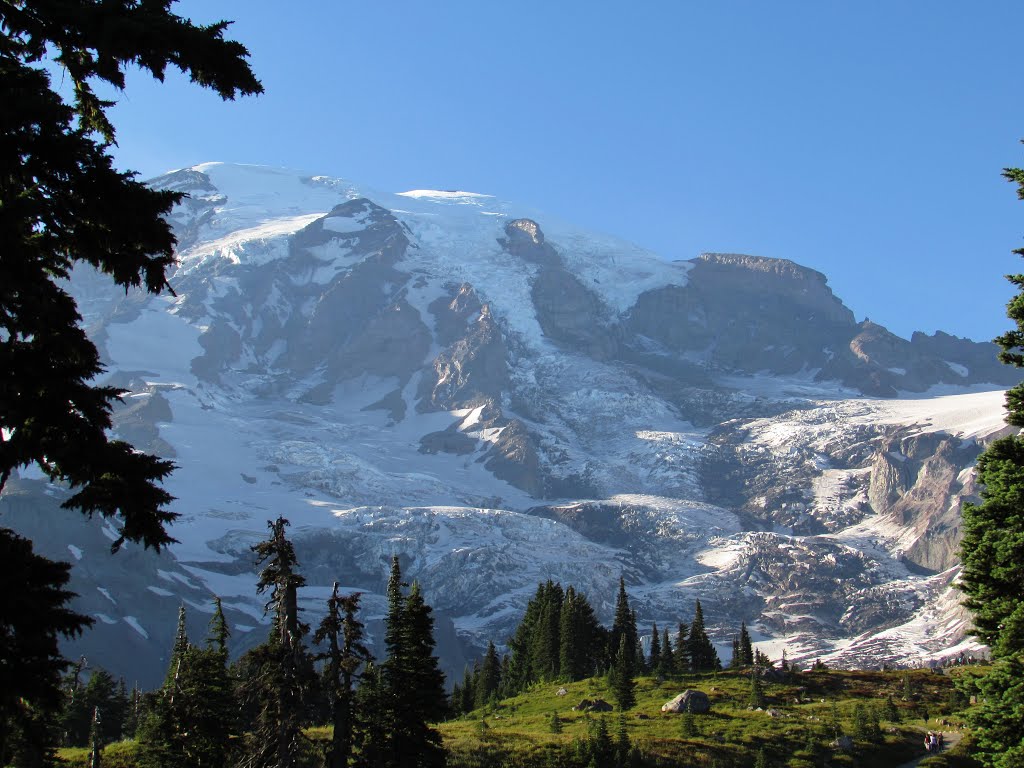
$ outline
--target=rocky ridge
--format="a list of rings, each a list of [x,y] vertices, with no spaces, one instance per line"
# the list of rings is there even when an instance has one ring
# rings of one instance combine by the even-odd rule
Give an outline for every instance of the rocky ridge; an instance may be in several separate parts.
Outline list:
[[[619,573],[625,575],[643,624],[688,619],[694,598],[701,599],[716,640],[726,646],[742,619],[769,652],[850,664],[942,656],[962,643],[966,620],[949,588],[956,574],[960,503],[974,493],[972,467],[982,444],[1002,430],[999,390],[1017,381],[1013,371],[995,362],[995,347],[939,333],[899,339],[874,322],[857,322],[819,273],[782,259],[708,253],[690,262],[667,263],[624,242],[578,230],[481,195],[459,192],[370,193],[338,180],[254,167],[210,164],[166,175],[152,183],[191,194],[172,215],[180,246],[174,299],[116,295],[96,275],[77,274],[73,283],[90,331],[107,354],[111,381],[131,391],[116,428],[141,448],[175,458],[181,467],[169,484],[183,517],[173,534],[182,541],[165,563],[144,568],[151,586],[105,607],[83,597],[85,610],[103,616],[87,650],[100,655],[126,635],[145,648],[158,680],[177,600],[206,611],[200,595],[221,594],[232,611],[238,649],[257,640],[262,613],[248,549],[276,514],[291,518],[312,614],[332,581],[363,591],[369,615],[379,617],[387,559],[395,552],[440,612],[444,655],[451,674],[486,640],[506,637],[539,579],[573,583],[608,615]],[[3,516],[60,552],[79,550],[93,568],[76,568],[76,586],[84,597],[115,581],[120,561],[101,564],[95,527],[58,529],[44,500],[62,494],[28,473],[0,502]]]

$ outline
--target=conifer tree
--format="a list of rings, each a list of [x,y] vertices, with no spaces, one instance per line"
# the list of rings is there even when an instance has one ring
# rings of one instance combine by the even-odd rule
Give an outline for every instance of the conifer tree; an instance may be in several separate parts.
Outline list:
[[[538,680],[553,680],[559,676],[560,660],[560,645],[559,636],[561,612],[564,595],[560,584],[554,584],[549,580],[545,586],[545,595],[539,610],[539,614],[534,633],[531,651],[531,676]]]
[[[731,669],[738,669],[741,665],[741,655],[739,639],[737,636],[734,636],[731,643],[732,651],[728,667]]]
[[[178,628],[164,685],[157,695],[139,728],[138,762],[141,768],[198,768],[226,763],[230,738],[235,732],[235,706],[232,687],[227,672],[227,627],[217,599],[206,648],[194,646],[188,640],[184,607],[179,608]]]
[[[263,90],[248,67],[245,47],[223,38],[227,22],[201,27],[169,12],[170,2],[148,3],[120,0],[100,3],[71,0],[64,2],[0,2],[0,158],[0,240],[3,244],[0,272],[0,493],[16,469],[34,464],[53,482],[65,482],[74,492],[61,506],[113,519],[121,532],[114,549],[127,540],[158,548],[172,541],[165,527],[176,516],[164,508],[172,498],[159,484],[172,469],[172,463],[140,452],[109,435],[112,407],[121,390],[95,383],[103,370],[97,350],[82,328],[80,313],[64,282],[75,264],[90,264],[125,289],[141,285],[154,294],[166,288],[175,240],[165,216],[182,194],[151,189],[114,169],[110,154],[115,132],[105,112],[114,103],[98,98],[92,88],[98,80],[123,90],[125,67],[137,66],[161,79],[169,64],[226,99]],[[28,585],[0,611],[0,671],[0,698],[0,763],[7,758],[4,737],[9,725],[29,724],[59,707],[59,676],[65,665],[57,649],[58,636],[75,636],[92,621],[66,609],[67,566],[39,557],[11,530],[0,527],[0,583]],[[50,58],[60,67],[73,101],[67,104],[52,84],[45,59]]]
[[[886,699],[885,708],[885,719],[891,723],[896,724],[900,723],[902,719],[898,708],[893,699],[891,694],[889,694]]]
[[[390,765],[389,756],[391,735],[389,731],[390,717],[389,703],[381,668],[369,661],[363,672],[359,687],[356,692],[354,745],[357,751],[351,764],[357,768],[379,768]]]
[[[751,666],[755,663],[754,653],[750,635],[746,627],[745,622],[741,622],[741,627],[738,644],[740,666],[744,667]]]
[[[720,669],[721,665],[716,650],[707,635],[705,628],[702,607],[699,600],[696,601],[694,618],[690,627],[688,641],[688,654],[692,671],[700,672]]]
[[[562,733],[562,721],[557,712],[558,711],[552,711],[550,715],[549,724],[549,729],[551,733],[556,734]]]
[[[621,712],[632,708],[635,704],[635,683],[634,674],[635,653],[629,645],[628,637],[624,632],[620,637],[620,645],[612,669],[612,693]]]
[[[17,730],[22,734],[22,750],[34,754],[33,759],[47,760],[52,749],[49,732],[39,724],[56,721],[64,699],[60,677],[69,664],[60,654],[59,639],[75,637],[93,623],[93,619],[72,611],[67,605],[76,595],[68,590],[70,565],[51,561],[34,553],[31,542],[7,529],[0,529],[0,580],[9,587],[0,603],[0,764],[7,764],[12,752],[7,737]],[[5,289],[0,280],[0,294]],[[10,571],[4,579],[4,568]]]
[[[458,712],[467,713],[474,709],[476,700],[474,682],[477,676],[470,668],[468,663],[464,670],[463,680],[461,686],[456,686],[457,690],[454,687],[452,697],[454,707]]]
[[[664,677],[668,677],[675,674],[676,668],[675,657],[667,626],[663,631],[661,646],[661,668],[657,671]]]
[[[765,699],[763,682],[759,673],[759,669],[755,667],[750,671],[750,690],[749,705],[754,708],[764,707]]]
[[[336,581],[327,605],[328,609],[313,638],[313,643],[320,644],[327,641],[327,650],[315,657],[326,662],[324,672],[333,728],[330,750],[328,756],[328,768],[347,768],[352,752],[353,742],[355,693],[354,684],[358,678],[358,670],[371,659],[370,654],[362,642],[364,626],[356,617],[359,609],[360,593],[343,596],[338,595],[338,585]]]
[[[662,663],[661,658],[661,643],[656,622],[652,624],[652,631],[650,649],[650,654],[648,666],[652,673],[658,674],[661,668]]]
[[[255,712],[255,721],[246,740],[246,762],[252,768],[290,768],[297,764],[304,745],[304,737],[301,728],[305,720],[307,694],[314,681],[312,662],[302,641],[309,628],[299,618],[297,591],[306,582],[298,572],[298,564],[293,545],[286,536],[287,520],[280,516],[276,521],[268,521],[269,537],[252,548],[261,567],[257,590],[260,594],[270,591],[270,599],[264,609],[273,614],[268,640],[262,645],[247,652],[240,661],[239,669],[244,671],[238,690],[241,705]]]
[[[962,515],[964,535],[961,544],[962,573],[960,587],[967,597],[964,603],[974,614],[974,634],[991,649],[994,666],[978,685],[984,704],[971,712],[976,747],[974,755],[988,768],[1018,768],[1024,764],[1024,731],[1019,727],[1024,709],[1024,689],[1020,676],[1024,668],[1024,584],[1020,566],[1024,555],[1024,435],[1002,437],[991,443],[977,461],[977,479],[981,489],[982,504],[964,504]],[[1016,327],[994,340],[1001,348],[1000,361],[1024,368],[1024,273],[1006,276],[1019,291],[1007,305],[1007,315]],[[1016,427],[1024,426],[1024,385],[1019,384],[1006,392],[1006,421]],[[1017,186],[1017,197],[1024,201],[1024,168],[1005,168],[1002,175]],[[1013,251],[1024,257],[1024,248]]]
[[[501,664],[493,642],[489,641],[487,650],[474,685],[474,707],[479,708],[491,703],[497,696],[500,685]]]
[[[443,674],[433,653],[434,646],[432,610],[425,604],[419,584],[414,581],[407,598],[403,594],[399,559],[394,556],[387,591],[389,608],[385,623],[385,641],[387,657],[382,666],[382,678],[386,703],[386,753],[383,765],[393,768],[431,768],[445,765],[446,758],[439,733],[429,725],[443,716],[447,708]]]
[[[627,766],[629,762],[631,750],[631,742],[628,733],[624,711],[619,711],[615,747],[615,760],[616,766]]]
[[[684,674],[690,671],[691,667],[689,643],[689,629],[687,625],[679,621],[675,641],[674,656],[677,674]]]
[[[626,646],[629,653],[633,655],[632,670],[636,669],[638,638],[635,613],[630,607],[628,596],[625,588],[624,577],[620,576],[619,587],[608,649],[610,659],[616,659],[622,637],[626,636]]]
[[[605,637],[607,632],[598,622],[592,607],[584,594],[569,586],[566,590],[562,605],[560,625],[560,677],[570,682],[583,679],[594,674],[596,666],[602,661],[605,654]]]

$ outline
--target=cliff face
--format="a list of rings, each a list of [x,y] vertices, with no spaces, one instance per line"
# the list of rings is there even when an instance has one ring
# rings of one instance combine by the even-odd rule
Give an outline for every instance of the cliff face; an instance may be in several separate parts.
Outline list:
[[[180,464],[168,486],[183,517],[172,533],[182,542],[163,561],[131,560],[139,584],[128,587],[124,556],[107,557],[104,528],[95,522],[61,528],[55,507],[63,492],[26,473],[17,498],[6,492],[0,506],[13,523],[60,553],[81,553],[74,579],[83,609],[99,618],[87,651],[116,670],[118,654],[103,655],[127,638],[159,680],[180,600],[204,612],[213,592],[226,599],[239,648],[262,639],[264,619],[249,548],[278,514],[288,518],[310,588],[303,604],[311,621],[322,609],[318,596],[335,581],[362,593],[370,627],[384,613],[383,582],[392,553],[445,617],[447,669],[459,675],[467,652],[508,636],[538,581],[550,578],[580,587],[608,620],[620,574],[625,576],[642,623],[689,621],[694,598],[702,600],[714,637],[725,645],[744,620],[770,653],[853,663],[942,655],[962,640],[963,622],[952,594],[961,501],[974,493],[971,470],[982,442],[1002,429],[1000,389],[1017,373],[996,363],[994,347],[939,334],[902,340],[875,323],[858,323],[819,273],[783,260],[720,253],[671,264],[623,242],[534,218],[482,194],[428,191],[372,196],[341,180],[212,164],[169,175],[153,183],[192,194],[171,216],[181,240],[174,298],[118,295],[94,275],[77,274],[74,285],[89,327],[106,356],[111,382],[131,392],[115,417],[119,434]],[[912,396],[940,384],[953,397]]]

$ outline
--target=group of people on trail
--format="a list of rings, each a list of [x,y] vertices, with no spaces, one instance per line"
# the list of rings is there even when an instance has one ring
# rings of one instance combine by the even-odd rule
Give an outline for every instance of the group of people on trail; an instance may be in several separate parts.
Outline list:
[[[936,733],[928,730],[924,740],[924,745],[927,752],[937,752],[942,749],[944,742],[943,734],[940,732]]]

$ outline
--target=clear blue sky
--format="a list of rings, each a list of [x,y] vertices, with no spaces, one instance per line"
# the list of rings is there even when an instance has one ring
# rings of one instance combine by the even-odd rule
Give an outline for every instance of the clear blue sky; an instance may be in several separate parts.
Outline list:
[[[113,115],[119,131],[118,162],[147,176],[209,160],[279,165],[346,178],[380,189],[442,188],[490,193],[641,244],[670,259],[691,258],[704,251],[741,252],[789,259],[825,272],[834,291],[860,318],[869,317],[905,337],[917,329],[988,339],[1009,328],[1004,306],[1013,291],[1001,276],[1024,267],[1010,251],[1024,244],[1024,206],[1000,175],[1003,166],[1024,164],[1024,106],[1018,36],[1024,25],[1024,2],[992,0],[972,4],[945,0],[621,2],[554,0],[509,3],[411,0],[199,2],[177,3],[176,12],[202,22],[234,18],[231,36],[247,44],[266,95],[226,104],[173,76],[162,87],[133,76]]]

